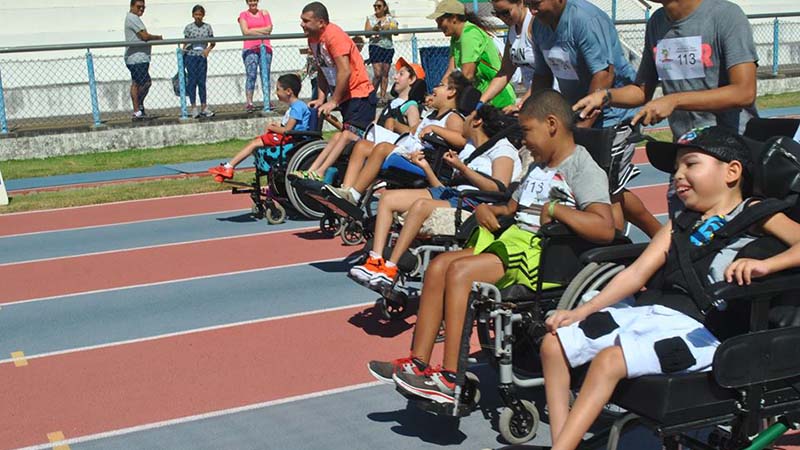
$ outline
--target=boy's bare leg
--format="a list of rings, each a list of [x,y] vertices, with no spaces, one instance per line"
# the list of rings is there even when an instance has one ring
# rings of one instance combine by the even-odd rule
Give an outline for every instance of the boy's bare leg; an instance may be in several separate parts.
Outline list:
[[[324,175],[325,171],[334,164],[338,159],[347,145],[350,143],[359,139],[357,135],[349,131],[345,131],[335,146],[331,148],[331,149],[322,163],[314,172],[320,175]]]
[[[621,193],[621,205],[625,218],[643,231],[651,238],[664,226],[650,212],[638,196],[626,189]]]
[[[387,239],[393,220],[393,213],[396,212],[408,211],[414,205],[422,199],[431,199],[429,192],[425,189],[400,189],[396,190],[387,190],[381,197],[378,206],[375,225],[373,245],[372,250],[381,255],[387,243]],[[406,221],[404,229],[409,225]]]
[[[619,381],[627,376],[627,369],[621,347],[613,346],[600,351],[591,363],[586,377],[572,410],[568,416],[562,430],[554,441],[553,450],[575,450],[586,433],[602,411],[603,406],[607,404]]]
[[[448,268],[452,262],[460,258],[471,256],[473,252],[472,248],[458,251],[443,253],[434,258],[426,271],[420,301],[412,348],[412,355],[427,363],[429,362],[438,331],[443,319],[444,305],[445,279]]]
[[[545,389],[548,408],[549,423],[552,442],[556,441],[567,419],[569,412],[570,386],[571,381],[568,363],[557,335],[548,333],[543,339],[540,349],[540,356],[543,367],[543,376],[546,380]]]
[[[445,289],[445,325],[446,331],[445,335],[443,368],[447,370],[456,371],[459,357],[462,333],[469,296],[473,282],[489,282],[494,283],[503,277],[505,269],[499,257],[493,254],[485,253],[455,260],[450,265],[447,271]]]
[[[249,143],[229,161],[229,164],[234,167],[235,167],[248,157],[258,148],[263,146],[263,141],[259,138],[255,138]]]
[[[342,187],[351,187],[355,182],[365,162],[371,153],[375,145],[370,141],[363,140],[356,143],[349,159],[347,168],[342,183]]]
[[[317,156],[308,170],[320,174],[317,171],[323,164],[327,157],[327,156],[338,143],[342,138],[344,132],[336,132],[327,143],[323,149]]]
[[[422,227],[422,225],[436,207],[450,207],[449,202],[442,200],[435,200],[430,197],[429,192],[425,190],[428,195],[427,199],[423,198],[414,202],[408,210],[405,221],[396,242],[389,260],[396,264],[400,258],[408,249]]]
[[[374,148],[370,154],[352,186],[357,191],[363,194],[369,186],[376,179],[385,160],[394,149],[395,147],[393,144],[381,143]]]

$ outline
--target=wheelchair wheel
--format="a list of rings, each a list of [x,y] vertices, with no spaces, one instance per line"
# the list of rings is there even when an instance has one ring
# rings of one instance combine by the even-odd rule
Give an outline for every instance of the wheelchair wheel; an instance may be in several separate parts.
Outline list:
[[[269,224],[279,224],[284,222],[286,218],[286,212],[285,208],[276,201],[274,201],[267,208],[264,215],[266,219]]]
[[[300,170],[304,170],[310,167],[316,157],[326,147],[326,142],[319,140],[306,144],[294,151],[287,164],[286,173],[289,173]],[[323,207],[311,199],[304,195],[299,194],[292,185],[287,177],[284,182],[287,196],[293,207],[303,215],[311,219],[319,219],[323,217],[324,213]]]
[[[465,383],[461,394],[460,399],[464,404],[468,404],[474,407],[475,405],[479,404],[481,397],[481,392],[479,388],[480,384],[479,378],[473,372],[465,371]]]
[[[338,216],[330,214],[325,214],[320,220],[319,228],[321,232],[327,236],[333,237],[341,233],[343,224],[342,219]]]
[[[524,410],[516,413],[512,408],[508,407],[504,408],[501,413],[499,419],[499,429],[502,437],[509,443],[513,445],[522,444],[531,440],[536,434],[540,421],[538,411],[533,403],[527,400],[519,400]]]
[[[611,262],[604,263],[590,263],[583,268],[573,279],[567,287],[558,304],[557,309],[568,310],[573,309],[578,306],[583,296],[587,293],[593,291],[598,291],[604,287],[612,278],[620,272],[625,269],[626,266]]]
[[[352,246],[359,245],[365,242],[366,240],[364,229],[360,221],[349,221],[343,226],[340,237],[342,241],[345,245]]]
[[[259,204],[254,204],[251,208],[251,216],[256,219],[260,219],[264,217],[265,213],[263,207],[263,205]]]
[[[391,292],[391,299],[384,295],[376,301],[376,306],[382,318],[386,320],[396,320],[404,318],[406,316],[407,310],[408,298],[403,292]]]

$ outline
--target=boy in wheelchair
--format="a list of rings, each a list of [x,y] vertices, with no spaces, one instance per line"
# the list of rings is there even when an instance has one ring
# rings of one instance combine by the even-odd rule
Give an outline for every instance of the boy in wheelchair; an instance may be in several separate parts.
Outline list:
[[[434,88],[431,103],[436,112],[425,118],[417,127],[415,132],[401,137],[395,142],[378,144],[372,149],[362,167],[350,163],[341,187],[326,185],[322,188],[335,197],[355,205],[359,204],[364,194],[380,173],[390,162],[411,172],[420,172],[419,168],[406,159],[414,151],[424,150],[423,136],[433,132],[442,138],[453,149],[461,150],[467,142],[461,132],[464,119],[462,114],[471,112],[472,108],[467,111],[461,111],[459,107],[462,100],[462,94],[472,87],[471,82],[460,72],[452,72],[440,85]]]
[[[208,169],[216,181],[222,182],[233,178],[236,166],[257,150],[262,149],[268,156],[270,149],[278,148],[282,145],[291,142],[291,137],[283,135],[291,130],[300,131],[308,130],[311,117],[311,111],[305,103],[297,98],[301,88],[301,78],[294,74],[285,74],[277,79],[276,94],[280,101],[290,106],[280,123],[270,123],[266,125],[265,133],[251,141],[228,162],[220,164],[219,166]]]
[[[473,238],[474,248],[439,255],[429,267],[423,287],[411,356],[389,362],[371,361],[368,366],[371,373],[382,382],[395,382],[399,390],[440,403],[454,403],[455,373],[458,364],[461,335],[472,282],[481,281],[505,285],[535,278],[539,261],[539,240],[536,233],[540,225],[555,220],[563,222],[581,237],[594,242],[610,242],[615,234],[611,213],[606,174],[594,161],[586,149],[575,144],[571,128],[572,116],[570,106],[560,94],[550,89],[533,94],[524,104],[519,114],[524,143],[534,156],[535,162],[522,184],[515,192],[507,205],[499,206],[478,205],[475,213],[481,227]],[[430,365],[430,355],[444,315],[446,330],[443,368],[435,369]],[[501,228],[496,217],[516,214],[515,223],[495,239],[491,232]]]
[[[350,129],[345,129],[334,134],[325,147],[306,170],[298,171],[288,175],[289,179],[307,179],[322,181],[326,172],[337,160],[349,144],[356,141],[348,162],[348,166],[353,165],[357,168],[361,167],[375,145],[384,142],[393,143],[402,134],[414,131],[420,122],[424,91],[426,90],[424,69],[418,64],[409,63],[402,56],[395,64],[396,70],[393,89],[397,96],[383,110],[376,121],[366,129],[363,136]]]
[[[750,181],[748,172],[749,150],[743,139],[718,127],[690,131],[675,143],[648,143],[648,155],[654,167],[675,174],[677,193],[685,206],[684,211],[660,230],[637,260],[618,275],[593,299],[573,310],[558,310],[545,321],[548,330],[540,349],[550,421],[553,449],[575,449],[622,379],[652,374],[677,374],[710,370],[716,349],[722,339],[739,333],[735,309],[723,302],[703,302],[703,288],[712,283],[725,281],[748,286],[752,280],[800,265],[800,225],[764,202],[747,199]],[[736,258],[738,252],[760,234],[773,236],[790,248],[766,259]],[[574,406],[570,409],[570,369],[590,362],[589,369]],[[637,294],[634,307],[614,307],[618,302]],[[755,218],[757,225],[734,233],[736,225]]]

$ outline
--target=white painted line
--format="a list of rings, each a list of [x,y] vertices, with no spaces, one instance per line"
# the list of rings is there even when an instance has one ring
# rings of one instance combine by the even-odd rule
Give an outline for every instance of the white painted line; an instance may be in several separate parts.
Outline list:
[[[104,203],[60,208],[9,213],[0,215],[0,218],[6,216],[29,215],[63,211],[70,210],[88,208],[100,208],[105,206],[126,204],[142,202],[155,202],[163,200],[167,200],[181,198],[187,198],[199,196],[208,196],[226,194],[231,195],[229,190],[224,191],[215,191],[202,193],[179,195],[163,197],[122,201]]]
[[[78,292],[38,298],[22,300],[12,302],[2,303],[2,307],[10,307],[45,301],[55,300],[69,298],[78,296],[95,294],[141,288],[171,284],[206,279],[244,274],[270,270],[288,268],[326,262],[341,261],[342,257],[328,259],[308,261],[284,265],[258,268],[205,275],[147,283],[87,291]]]
[[[154,430],[166,427],[184,424],[206,419],[215,418],[265,408],[349,392],[384,385],[378,381],[369,382],[321,391],[254,404],[239,407],[220,410],[153,423],[126,428],[90,435],[72,438],[58,443],[64,445],[72,445],[120,436],[143,431]],[[49,450],[53,448],[53,443],[49,443],[20,448],[16,450]]]
[[[14,234],[0,236],[0,239],[26,236],[50,233],[85,230],[99,228],[142,223],[157,221],[196,217],[244,211],[248,211],[249,209],[243,209],[224,210],[220,211],[183,215],[170,216],[155,218],[112,223],[69,228],[65,228]]]
[[[276,230],[231,236],[227,236],[169,243],[110,250],[104,251],[54,257],[5,263],[0,263],[0,268],[5,266],[29,264],[58,260],[74,258],[79,258],[116,253],[123,253],[131,251],[143,250],[160,248],[217,241],[268,235],[282,233],[288,233],[300,231],[308,231],[318,229],[318,226],[309,226],[305,227]]]
[[[281,320],[333,312],[354,308],[357,308],[374,304],[374,302],[365,302],[334,307],[270,317],[217,325],[146,337],[82,347],[24,356],[27,361],[49,357],[82,352],[139,343],[211,331],[255,324],[258,324]],[[15,358],[0,359],[0,365],[14,362]]]

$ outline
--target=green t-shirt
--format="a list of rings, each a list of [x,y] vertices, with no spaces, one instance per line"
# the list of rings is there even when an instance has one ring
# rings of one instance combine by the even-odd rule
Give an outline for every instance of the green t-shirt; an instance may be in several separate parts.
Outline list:
[[[454,58],[455,68],[461,68],[464,63],[476,63],[475,86],[479,91],[484,92],[501,67],[501,57],[491,37],[484,31],[470,22],[466,22],[460,37],[451,36],[450,55]],[[490,102],[494,107],[502,108],[515,104],[516,96],[511,85],[507,84],[504,89]]]

